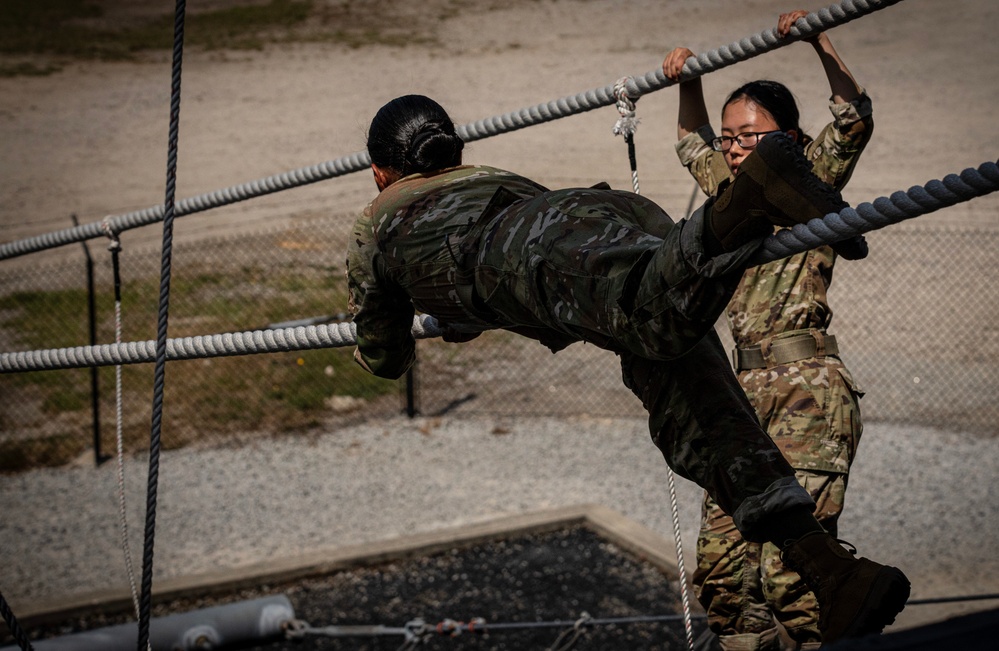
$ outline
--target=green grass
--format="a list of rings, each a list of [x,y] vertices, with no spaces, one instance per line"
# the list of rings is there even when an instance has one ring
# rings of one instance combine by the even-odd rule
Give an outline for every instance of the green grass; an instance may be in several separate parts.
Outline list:
[[[16,472],[38,467],[49,467],[63,465],[69,462],[83,453],[88,448],[88,442],[83,436],[74,436],[70,434],[60,434],[55,436],[51,436],[24,441],[0,442],[0,472]]]
[[[123,24],[115,28],[90,26],[86,21],[104,17],[105,13],[99,3],[85,0],[6,0],[0,3],[0,52],[11,54],[52,54],[70,57],[115,60],[129,59],[140,51],[170,49],[173,43],[175,18],[171,11],[137,24]],[[272,0],[268,4],[231,7],[208,12],[189,12],[185,17],[185,44],[208,49],[258,49],[265,40],[279,38],[306,21],[312,9],[313,0]]]
[[[352,347],[209,358],[171,362],[167,365],[164,401],[163,446],[169,449],[207,440],[217,442],[234,435],[266,436],[301,431],[321,425],[332,416],[327,401],[332,396],[350,396],[371,402],[398,389],[398,384],[369,375],[352,360]],[[270,262],[270,266],[244,266],[236,276],[213,269],[179,271],[171,283],[170,338],[257,329],[268,323],[320,315],[346,303],[342,272]],[[0,472],[14,472],[41,465],[59,465],[75,458],[92,445],[90,373],[86,368],[0,375],[0,432],[19,432],[24,440],[0,444]],[[65,289],[49,291],[22,291],[0,297],[1,328],[18,336],[18,349],[43,349],[82,346],[89,343],[86,295],[82,290]],[[153,375],[153,364],[131,364],[122,367],[125,448],[140,451],[148,446]],[[140,341],[156,338],[158,279],[146,278],[123,283],[124,341]],[[115,386],[114,367],[99,368],[105,451],[113,446]],[[107,287],[97,289],[98,342],[114,342],[114,303]]]
[[[60,71],[60,60],[100,60],[115,61],[134,60],[141,52],[170,50],[173,46],[175,17],[172,11],[139,19],[110,19],[99,0],[0,0],[0,55],[56,57],[56,61],[0,62],[0,76],[41,76]],[[437,42],[433,36],[416,34],[360,4],[349,4],[334,14],[332,9],[308,0],[271,0],[267,3],[252,3],[202,12],[188,6],[184,27],[184,46],[209,50],[260,50],[272,43],[303,42],[326,42],[357,48],[373,45],[405,46],[413,43],[430,44]]]

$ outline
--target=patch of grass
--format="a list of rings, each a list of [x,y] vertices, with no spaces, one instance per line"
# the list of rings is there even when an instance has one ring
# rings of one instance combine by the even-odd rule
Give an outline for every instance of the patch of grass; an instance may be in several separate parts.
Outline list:
[[[375,45],[400,46],[437,44],[436,25],[419,11],[411,11],[400,16],[368,3],[349,3],[339,6],[329,6],[309,0],[272,0],[266,3],[250,2],[208,11],[189,7],[185,19],[185,46],[207,50],[260,50],[272,43],[307,42],[333,43],[355,49]],[[55,57],[56,61],[1,64],[1,76],[46,75],[58,71],[66,59],[133,60],[141,52],[172,49],[175,17],[172,12],[124,17],[107,12],[100,0],[0,0],[0,54]]]
[[[36,2],[32,0],[7,0],[0,3],[0,52],[10,54],[49,54],[79,58],[120,59],[127,58],[134,52],[147,46],[163,47],[159,40],[149,43],[135,40],[132,30],[106,30],[87,26],[81,21],[103,17],[104,11],[99,4],[85,0],[48,0],[44,2]],[[166,33],[167,45],[171,34]]]
[[[8,473],[19,472],[39,467],[50,467],[64,465],[84,452],[87,447],[84,436],[75,436],[71,434],[60,434],[53,436],[23,441],[10,441],[0,442],[0,473]]]
[[[145,50],[172,49],[175,16],[168,12],[140,23],[99,26],[93,26],[94,19],[106,18],[100,3],[86,0],[4,0],[0,5],[0,54],[44,54],[85,59],[126,60]],[[185,17],[185,45],[210,49],[259,49],[265,42],[285,39],[289,30],[304,23],[312,12],[313,0],[273,0],[269,3],[230,7],[206,12],[189,12]]]
[[[8,77],[29,76],[40,77],[50,75],[61,70],[61,67],[49,64],[41,65],[37,65],[31,62],[22,62],[14,64],[0,64],[0,77]]]
[[[167,366],[164,402],[163,448],[167,449],[237,435],[293,432],[320,425],[334,415],[327,401],[333,396],[350,396],[370,402],[398,390],[398,383],[370,376],[353,361],[351,347],[209,358],[172,362]],[[270,323],[320,315],[346,304],[344,276],[338,270],[297,264],[284,260],[261,260],[259,264],[245,265],[232,272],[213,266],[179,268],[171,283],[170,338],[250,330]],[[23,441],[5,445],[25,448],[0,470],[62,463],[75,458],[90,445],[90,376],[87,368],[0,375],[0,431],[20,433]],[[0,310],[5,316],[0,327],[17,335],[19,348],[44,349],[86,345],[88,338],[86,295],[83,290],[62,289],[50,291],[22,291],[0,297]],[[153,377],[153,364],[130,364],[122,367],[125,446],[136,452],[148,448]],[[138,341],[156,338],[158,278],[142,277],[123,283],[124,341]],[[105,453],[114,447],[115,368],[99,368]],[[114,341],[114,304],[109,287],[97,286],[98,342]],[[51,452],[62,441],[71,441],[65,454]]]
[[[268,34],[279,39],[295,27],[301,25],[309,18],[313,4],[312,0],[272,0],[267,5],[237,6],[205,13],[192,15],[189,27],[187,44],[198,46],[211,50],[226,49],[261,49]],[[172,26],[174,20],[171,15],[168,24]]]

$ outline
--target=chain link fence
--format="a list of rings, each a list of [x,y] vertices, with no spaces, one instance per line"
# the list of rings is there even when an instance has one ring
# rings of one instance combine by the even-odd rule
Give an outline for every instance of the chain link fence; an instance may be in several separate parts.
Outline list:
[[[579,415],[645,418],[640,402],[622,385],[616,356],[590,345],[576,344],[555,356],[532,340],[496,330],[460,346],[429,339],[419,341],[417,366],[405,381],[392,382],[370,377],[352,362],[350,348],[179,361],[167,365],[163,447],[233,444],[255,438],[332,429],[405,410],[433,417],[491,414],[501,420],[526,415]],[[867,234],[872,250],[867,260],[837,264],[830,299],[835,315],[831,329],[840,341],[843,359],[867,393],[861,404],[866,422],[888,421],[995,435],[999,416],[999,291],[988,280],[999,265],[999,230],[949,228],[912,222]],[[174,246],[169,319],[171,338],[344,320],[346,297],[343,263],[349,218],[329,218],[269,231]],[[116,447],[116,377],[114,367],[0,374],[0,472],[62,463],[90,454],[106,455]],[[0,265],[0,351],[9,352],[115,342],[116,330],[113,265],[106,241],[93,240],[85,246],[70,246],[60,263],[14,270]],[[155,340],[160,260],[159,251],[131,249],[125,232],[120,257],[122,341]],[[121,368],[121,430],[125,448],[136,451],[148,447],[153,365],[136,363]],[[719,323],[724,343],[732,341]]]

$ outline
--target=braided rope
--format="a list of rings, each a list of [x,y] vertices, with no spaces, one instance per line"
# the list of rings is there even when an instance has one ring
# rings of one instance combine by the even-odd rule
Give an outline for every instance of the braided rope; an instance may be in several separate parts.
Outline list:
[[[122,365],[115,365],[115,398],[117,479],[120,537],[126,572],[134,609],[137,619],[142,616],[129,539],[127,514],[124,457]],[[122,319],[121,280],[119,256],[121,249],[121,241],[105,221],[105,235],[111,240],[108,249],[111,253],[114,289],[115,344],[122,344]]]
[[[918,186],[836,213],[782,230],[767,238],[752,263],[760,264],[916,217],[999,190],[999,164],[987,162],[979,166]],[[354,323],[341,323],[180,338],[166,341],[167,360],[177,360],[348,346],[356,343]],[[140,363],[154,361],[154,341],[68,348],[0,353],[0,372],[16,372]],[[441,330],[434,317],[423,315],[414,319],[413,335],[417,338],[440,337]]]
[[[164,394],[170,289],[177,164],[178,155],[182,68],[186,6],[185,0],[176,0],[175,12],[167,161],[163,224],[160,286],[154,373],[152,412],[148,468],[146,511],[139,607],[138,640],[137,647],[138,651],[147,651],[150,647],[151,609],[155,531]]]
[[[167,340],[166,358],[171,361],[266,353],[343,347],[356,344],[356,329],[354,323],[337,323],[187,337]],[[145,363],[155,360],[155,340],[137,342],[7,353],[0,354],[0,372],[15,372]],[[416,338],[440,337],[442,331],[433,316],[422,315],[414,319],[413,333]]]
[[[667,479],[671,510],[671,517],[677,561],[679,583],[686,640],[689,651],[694,651],[694,643],[692,615],[690,604],[689,587],[685,565],[675,478],[675,472],[667,465]],[[638,179],[636,151],[633,138],[639,121],[635,116],[635,103],[627,94],[626,85],[629,78],[625,77],[616,82],[614,92],[618,98],[617,107],[620,117],[613,130],[616,135],[623,135],[627,144],[635,194],[640,194]]]
[[[949,174],[941,180],[932,180],[923,186],[913,186],[907,191],[898,191],[887,197],[880,197],[871,202],[865,202],[804,224],[798,224],[788,229],[782,229],[766,239],[761,250],[752,260],[752,264],[760,264],[792,255],[825,244],[829,244],[925,214],[999,190],[999,165],[987,161],[976,169],[968,168],[958,174]]]
[[[614,93],[617,98],[616,106],[620,116],[613,128],[613,134],[622,135],[628,148],[629,162],[632,175],[632,184],[634,193],[640,194],[639,180],[638,176],[636,150],[634,142],[634,136],[640,121],[636,116],[635,107],[635,101],[630,98],[627,92],[628,77],[623,77],[614,84]]]
[[[844,0],[809,14],[798,20],[784,39],[772,28],[709,52],[687,59],[679,81],[686,81],[760,55],[898,3],[903,0]],[[368,169],[371,162],[367,152],[358,152],[341,158],[182,200],[176,204],[175,216],[179,217]],[[457,127],[458,133],[466,143],[614,104],[618,101],[613,84]],[[103,233],[100,223],[92,223],[0,245],[0,260],[98,237]],[[661,67],[640,76],[627,78],[625,89],[632,102],[643,95],[678,83],[666,78]],[[146,209],[108,218],[114,231],[119,232],[161,221],[164,215],[163,206],[154,206]]]

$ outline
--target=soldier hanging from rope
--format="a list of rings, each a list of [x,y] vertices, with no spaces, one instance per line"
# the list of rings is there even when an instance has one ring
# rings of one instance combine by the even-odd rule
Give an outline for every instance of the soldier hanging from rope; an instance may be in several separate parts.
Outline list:
[[[555,351],[581,340],[615,352],[621,359],[624,381],[649,411],[651,436],[673,470],[703,487],[733,518],[746,540],[775,543],[818,596],[823,611],[822,634],[827,641],[881,631],[903,609],[910,583],[898,569],[854,557],[823,529],[813,515],[814,501],[795,479],[794,471],[761,428],[712,328],[752,258],[774,225],[820,218],[845,206],[838,192],[815,177],[794,142],[782,133],[765,138],[740,166],[740,173],[717,198],[710,199],[687,220],[676,225],[659,206],[640,196],[602,186],[551,191],[532,180],[493,167],[462,165],[463,143],[445,109],[429,98],[410,94],[383,105],[371,122],[367,145],[379,194],[356,222],[348,247],[347,275],[358,346],[354,357],[364,368],[381,377],[399,378],[415,359],[412,320],[417,309],[438,319],[449,341],[464,341],[487,329],[502,328],[533,338]]]

